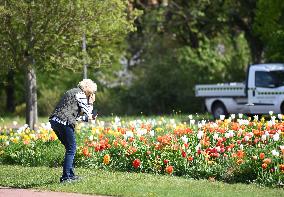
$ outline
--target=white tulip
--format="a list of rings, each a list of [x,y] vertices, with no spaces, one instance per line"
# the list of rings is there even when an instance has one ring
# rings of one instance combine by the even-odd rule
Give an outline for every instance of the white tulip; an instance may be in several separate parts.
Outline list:
[[[272,155],[279,157],[277,156],[279,156],[279,152],[275,150],[272,150]]]
[[[224,120],[225,119],[225,115],[220,115],[220,120]]]
[[[190,125],[194,125],[195,124],[195,120],[193,119],[191,120],[190,121]]]
[[[183,135],[185,136],[181,136],[183,137],[181,138],[184,144],[187,144],[188,143],[188,139],[186,135]]]
[[[217,140],[219,136],[218,135],[216,132],[213,136],[213,139]]]
[[[250,137],[249,139],[249,136],[246,136],[244,137],[245,141],[249,141]]]
[[[280,136],[279,133],[275,133],[273,136],[273,140],[275,141],[279,141]]]
[[[93,141],[94,137],[92,134],[90,137],[89,135],[89,140],[92,141]]]
[[[203,135],[203,131],[198,131],[197,138],[200,139],[202,138],[204,134]]]
[[[195,147],[196,151],[197,151],[201,149],[201,144],[199,144]]]
[[[225,137],[228,138],[230,138],[230,134],[229,133],[225,133]]]
[[[133,137],[133,132],[131,131],[126,131],[126,134],[125,134],[127,138],[129,137]]]

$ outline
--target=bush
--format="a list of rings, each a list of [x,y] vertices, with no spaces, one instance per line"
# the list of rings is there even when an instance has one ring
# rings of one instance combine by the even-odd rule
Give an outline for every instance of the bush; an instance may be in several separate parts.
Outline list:
[[[18,116],[24,117],[25,115],[26,107],[26,103],[22,103],[22,104],[17,105],[15,109],[15,115]]]
[[[56,88],[52,89],[42,89],[40,92],[39,98],[38,101],[38,110],[39,116],[48,116],[51,114],[59,100],[62,93],[61,91]]]

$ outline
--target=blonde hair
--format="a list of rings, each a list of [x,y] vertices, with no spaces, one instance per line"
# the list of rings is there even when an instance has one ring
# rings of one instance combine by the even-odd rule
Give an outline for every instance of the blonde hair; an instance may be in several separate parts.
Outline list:
[[[91,94],[96,92],[97,90],[97,84],[90,79],[84,79],[78,83],[78,87],[83,90],[86,94],[87,91],[87,93],[91,93]]]

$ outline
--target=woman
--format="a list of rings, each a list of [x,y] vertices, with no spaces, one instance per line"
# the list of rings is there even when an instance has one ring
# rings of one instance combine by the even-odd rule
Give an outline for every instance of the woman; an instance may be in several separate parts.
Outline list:
[[[92,113],[93,107],[93,103],[95,100],[95,94],[97,90],[97,85],[92,80],[88,79],[84,79],[79,83],[77,88],[70,89],[65,93],[57,105],[54,111],[51,115],[49,119],[52,128],[56,134],[58,138],[65,148],[65,155],[63,167],[63,172],[60,182],[70,182],[79,179],[79,177],[75,175],[74,171],[73,166],[74,157],[76,152],[76,141],[75,134],[74,130],[76,121],[80,119],[80,120],[87,121],[95,119]],[[79,117],[81,113],[83,116]]]

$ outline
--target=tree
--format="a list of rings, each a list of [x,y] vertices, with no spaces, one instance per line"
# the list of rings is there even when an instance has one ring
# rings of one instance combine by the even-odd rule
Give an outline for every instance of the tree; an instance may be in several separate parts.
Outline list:
[[[91,65],[96,65],[109,64],[114,52],[114,47],[129,31],[133,30],[132,19],[126,12],[127,4],[127,0],[112,0],[108,1],[92,0],[43,0],[39,2],[34,0],[0,0],[0,21],[2,25],[0,32],[0,41],[1,45],[0,54],[2,71],[13,69],[24,69],[26,77],[26,121],[32,129],[37,121],[37,96],[36,71],[58,69],[71,69],[75,70],[81,67],[86,60]],[[87,34],[87,39],[90,43],[88,52],[81,53],[81,41],[83,33]]]
[[[137,112],[142,111],[145,113],[168,113],[174,110],[183,110],[183,112],[194,112],[201,111],[200,104],[200,100],[196,99],[194,95],[194,85],[198,83],[206,83],[223,82],[233,80],[244,80],[245,69],[244,68],[248,62],[248,50],[244,35],[241,30],[235,31],[232,34],[228,25],[228,17],[224,9],[224,2],[220,0],[213,1],[203,0],[198,1],[194,0],[178,0],[165,2],[163,1],[137,1],[132,5],[144,9],[144,14],[136,20],[137,30],[128,37],[129,49],[129,56],[132,61],[129,65],[135,76],[134,80],[129,92],[128,101],[125,96],[126,103],[132,103],[135,107],[129,108]]]
[[[251,61],[254,63],[261,63],[263,56],[263,43],[259,36],[254,32],[253,25],[255,23],[257,4],[257,0],[237,0],[239,1],[224,0],[206,1],[208,0],[192,1],[177,0],[169,3],[168,18],[169,18],[168,23],[170,25],[171,29],[177,32],[183,43],[187,43],[194,48],[198,48],[198,41],[205,35],[206,37],[213,38],[219,35],[223,35],[229,32],[236,40],[239,35],[243,33],[249,47],[251,56]]]
[[[284,54],[284,1],[280,0],[270,0],[272,1],[259,0],[257,6],[256,17],[254,25],[254,29],[257,35],[259,35],[261,39],[265,44],[265,55],[268,61],[280,62],[284,62],[283,52]]]
[[[248,44],[250,50],[251,58],[252,63],[261,63],[263,59],[263,54],[264,46],[262,41],[259,36],[254,31],[253,26],[255,22],[256,15],[255,15],[257,7],[257,0],[237,0],[239,1],[224,0],[222,6],[223,14],[222,12],[223,17],[221,17],[224,22],[223,24],[230,28],[232,34],[238,34],[241,32],[243,32]]]

